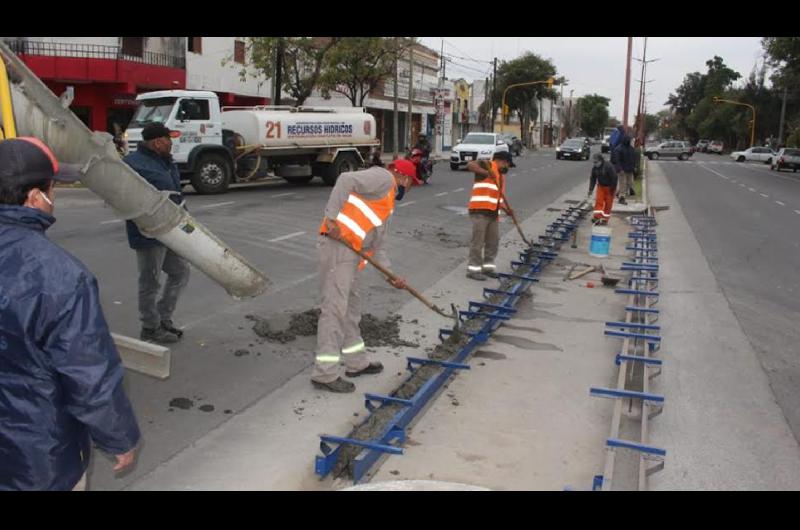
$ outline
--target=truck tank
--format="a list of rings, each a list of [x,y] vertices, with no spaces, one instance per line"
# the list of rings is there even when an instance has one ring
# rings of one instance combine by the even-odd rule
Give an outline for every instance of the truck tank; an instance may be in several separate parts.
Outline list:
[[[11,97],[18,136],[31,136],[39,138],[51,148],[58,160],[67,163],[81,164],[81,183],[103,199],[120,218],[133,221],[146,236],[155,238],[186,259],[223,287],[231,296],[238,298],[255,296],[265,291],[269,282],[264,275],[192,217],[188,212],[170,200],[167,193],[158,191],[123,162],[117,153],[110,135],[106,133],[92,133],[68,108],[68,102],[58,99],[6,45],[0,42],[0,58],[8,67]]]
[[[266,148],[336,145],[351,144],[361,145],[377,143],[375,118],[362,108],[340,108],[302,107],[285,109],[265,107],[253,107],[245,109],[223,109],[221,116],[224,129],[230,129],[241,135],[247,145],[261,145]]]

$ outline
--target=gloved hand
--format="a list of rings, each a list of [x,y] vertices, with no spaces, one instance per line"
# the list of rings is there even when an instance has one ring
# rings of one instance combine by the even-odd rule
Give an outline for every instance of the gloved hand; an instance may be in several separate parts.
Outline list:
[[[332,222],[330,219],[326,218],[325,221],[328,231],[326,234],[326,236],[332,239],[339,240],[341,239],[341,230],[338,223]]]
[[[398,289],[405,289],[405,288],[407,284],[405,280],[402,278],[398,277],[394,280],[392,280],[387,278],[387,282],[388,282],[394,287]]]

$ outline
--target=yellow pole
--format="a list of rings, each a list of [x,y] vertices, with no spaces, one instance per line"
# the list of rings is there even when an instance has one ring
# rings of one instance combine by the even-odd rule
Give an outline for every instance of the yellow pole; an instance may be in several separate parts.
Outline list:
[[[521,86],[528,86],[538,84],[549,84],[552,86],[552,78],[548,79],[548,80],[528,82],[514,84],[507,86],[505,90],[504,90],[501,107],[501,133],[504,133],[505,117],[506,97],[509,89]]]
[[[724,102],[736,105],[748,107],[753,113],[753,118],[751,124],[751,138],[750,147],[754,146],[755,129],[756,117],[756,111],[754,106],[744,103],[725,99],[717,97],[713,97],[715,102]]]
[[[16,138],[16,132],[9,83],[4,59],[0,54],[0,114],[2,130],[0,132],[0,138]]]

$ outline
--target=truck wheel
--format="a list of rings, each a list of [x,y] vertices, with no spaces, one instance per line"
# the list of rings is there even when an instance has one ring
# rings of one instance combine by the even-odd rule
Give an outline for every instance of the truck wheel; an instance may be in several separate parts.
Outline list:
[[[357,170],[359,166],[357,159],[352,153],[341,153],[332,164],[322,164],[320,168],[320,176],[325,183],[330,186],[333,186],[341,173],[353,171]]]
[[[304,185],[309,183],[314,177],[313,176],[295,177],[281,177],[291,184],[296,185]]]
[[[222,156],[218,154],[208,154],[202,155],[190,180],[193,187],[200,194],[210,194],[223,193],[228,189],[231,178],[231,169],[227,160]]]
[[[649,159],[652,160],[658,160],[659,156],[660,155],[656,152],[654,152],[649,154]]]

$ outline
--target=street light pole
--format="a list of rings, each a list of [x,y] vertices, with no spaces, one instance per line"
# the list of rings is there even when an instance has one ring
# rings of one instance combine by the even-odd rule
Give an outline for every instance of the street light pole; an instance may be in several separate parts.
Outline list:
[[[624,97],[623,121],[623,125],[627,130],[628,124],[628,113],[630,89],[630,84],[632,48],[632,37],[628,37],[625,84]]]
[[[753,114],[751,125],[751,134],[750,147],[754,146],[755,127],[756,119],[756,111],[754,106],[744,103],[725,99],[714,96],[713,101],[716,102],[724,102],[736,105],[743,106],[750,108]]]

